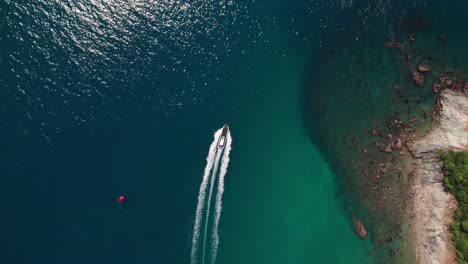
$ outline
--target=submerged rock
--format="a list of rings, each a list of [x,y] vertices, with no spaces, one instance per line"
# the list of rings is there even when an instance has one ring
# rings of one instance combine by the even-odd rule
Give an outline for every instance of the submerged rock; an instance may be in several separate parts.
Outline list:
[[[418,66],[418,70],[423,73],[426,73],[430,71],[430,67],[426,65],[422,65],[422,64]]]
[[[396,138],[393,143],[393,147],[397,149],[401,149],[403,145],[402,140],[400,138]]]
[[[414,81],[418,86],[422,86],[424,81],[424,75],[419,72],[415,70],[415,71],[412,72],[412,77]]]
[[[411,42],[415,42],[416,40],[416,34],[414,33],[410,33],[409,35],[409,39]]]
[[[460,82],[456,82],[453,87],[453,90],[458,91],[462,91],[464,86],[464,84]]]
[[[390,49],[394,47],[394,45],[392,41],[390,39],[388,42],[387,40],[384,44],[384,47]]]
[[[439,93],[442,89],[442,85],[438,83],[434,83],[432,87],[432,89],[435,93]]]
[[[379,149],[383,152],[389,153],[392,153],[393,147],[392,149],[392,144],[390,143],[387,144],[383,147]]]
[[[404,92],[402,90],[400,85],[398,84],[396,85],[395,86],[395,91],[398,97],[400,98],[404,96]]]
[[[442,34],[438,36],[439,42],[440,40],[443,44],[444,43],[448,42],[448,37],[445,35]]]
[[[436,93],[438,93],[442,91],[442,90],[449,89],[460,91],[462,90],[462,89],[462,86],[466,87],[468,86],[467,83],[463,84],[462,82],[455,82],[449,78],[445,76],[439,78],[439,83],[434,83],[432,87],[432,90]],[[466,89],[467,88],[463,88],[464,89]]]

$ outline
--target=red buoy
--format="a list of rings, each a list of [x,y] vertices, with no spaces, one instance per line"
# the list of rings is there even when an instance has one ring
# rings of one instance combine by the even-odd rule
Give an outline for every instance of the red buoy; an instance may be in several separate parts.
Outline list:
[[[122,196],[119,196],[118,201],[118,203],[124,203],[126,201],[126,197],[124,195],[120,195]]]

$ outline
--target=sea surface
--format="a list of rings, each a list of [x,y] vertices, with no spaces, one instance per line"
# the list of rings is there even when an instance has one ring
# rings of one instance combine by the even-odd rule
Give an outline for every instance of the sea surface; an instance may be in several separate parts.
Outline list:
[[[3,201],[0,221],[0,263],[114,263],[193,263],[192,252],[197,205],[210,145],[217,139],[212,137],[225,123],[229,124],[232,140],[229,163],[225,176],[215,258],[207,259],[206,263],[260,264],[333,263],[374,263],[376,254],[370,238],[360,240],[352,229],[353,202],[345,189],[336,156],[346,152],[333,144],[331,138],[345,134],[352,119],[328,121],[332,117],[366,113],[363,103],[343,106],[339,98],[327,95],[358,89],[354,86],[327,87],[321,77],[347,79],[339,69],[349,71],[355,56],[352,51],[364,47],[382,47],[385,39],[395,35],[398,18],[412,10],[429,6],[426,1],[287,1],[273,0],[191,1],[83,0],[20,1],[0,0],[0,193]],[[373,65],[364,63],[352,76],[363,75]],[[116,203],[120,194],[128,197],[125,204]],[[204,227],[213,232],[213,219]],[[446,12],[438,16],[439,21],[449,17]]]

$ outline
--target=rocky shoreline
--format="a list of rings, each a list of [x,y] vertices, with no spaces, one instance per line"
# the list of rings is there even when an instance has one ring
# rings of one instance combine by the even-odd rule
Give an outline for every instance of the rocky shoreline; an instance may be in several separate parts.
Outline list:
[[[448,227],[456,207],[455,199],[445,191],[442,182],[443,176],[436,150],[463,149],[468,146],[463,140],[468,140],[468,123],[466,119],[468,103],[468,78],[466,65],[454,60],[446,36],[431,32],[400,32],[395,39],[387,40],[381,49],[357,46],[339,51],[336,57],[327,61],[311,82],[314,87],[321,87],[320,91],[314,92],[312,99],[314,112],[323,112],[326,108],[327,117],[313,116],[312,135],[332,159],[348,202],[347,207],[350,221],[358,237],[370,239],[374,247],[372,253],[376,263],[454,263],[455,252]],[[335,68],[347,74],[336,75]],[[355,225],[357,218],[363,226]],[[343,120],[348,121],[344,127]]]
[[[411,240],[411,246],[414,256],[412,262],[424,264],[439,263],[456,263],[456,251],[452,240],[453,236],[450,231],[450,226],[453,222],[454,213],[457,208],[457,201],[446,189],[443,184],[444,177],[438,152],[450,150],[459,151],[468,150],[468,83],[463,73],[456,70],[447,68],[433,58],[430,52],[414,48],[411,43],[416,41],[415,34],[409,34],[409,42],[387,41],[384,46],[389,49],[397,48],[399,59],[409,71],[409,78],[414,86],[426,89],[430,86],[437,97],[433,109],[428,112],[422,112],[423,119],[432,119],[431,123],[426,131],[418,125],[414,117],[406,123],[390,116],[387,126],[392,133],[388,142],[382,142],[380,148],[382,152],[391,153],[395,149],[400,150],[401,155],[397,163],[406,165],[398,168],[401,175],[406,174],[409,190],[405,216],[408,229],[402,232],[403,236]],[[399,98],[403,97],[404,93],[399,85],[395,85],[395,92]],[[432,64],[435,69],[434,73],[429,65],[423,62]],[[400,246],[398,250],[405,251],[404,246]],[[446,44],[446,36],[440,44]],[[401,139],[405,146],[401,150]],[[401,264],[409,261],[400,259]],[[405,230],[403,222],[400,230]],[[411,155],[404,155],[407,151]]]
[[[439,110],[438,117],[427,135],[406,145],[412,154],[408,158],[409,170],[413,176],[413,205],[410,209],[411,213],[412,229],[416,255],[416,262],[428,264],[433,263],[456,263],[456,255],[449,227],[452,222],[457,203],[455,199],[443,186],[443,177],[442,164],[438,157],[437,152],[441,150],[452,150],[459,151],[468,149],[468,97],[463,93],[450,90],[445,90],[440,93],[438,101]]]

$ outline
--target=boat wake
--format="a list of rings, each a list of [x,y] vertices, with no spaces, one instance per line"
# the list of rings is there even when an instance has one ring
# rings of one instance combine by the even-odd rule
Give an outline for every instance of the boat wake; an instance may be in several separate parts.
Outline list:
[[[221,214],[222,206],[222,197],[224,190],[224,178],[227,172],[228,165],[229,161],[229,155],[231,148],[232,139],[229,131],[228,133],[226,145],[221,163],[221,167],[219,176],[217,192],[216,201],[215,216],[213,229],[212,238],[211,263],[214,264],[217,256],[217,251],[219,243],[218,227]]]
[[[229,156],[232,140],[230,132],[225,126],[214,133],[214,139],[210,146],[209,152],[207,158],[207,164],[205,168],[199,192],[192,238],[191,257],[191,264],[203,264],[208,263],[215,264],[219,242],[218,228],[222,209],[222,197],[224,190],[224,178],[226,174],[229,161]],[[214,212],[212,212],[211,205],[214,202]],[[214,193],[216,198],[212,202]],[[217,180],[217,189],[214,188]],[[208,190],[208,200],[206,196]],[[207,239],[211,242],[207,244]],[[213,219],[209,217],[213,215]]]

